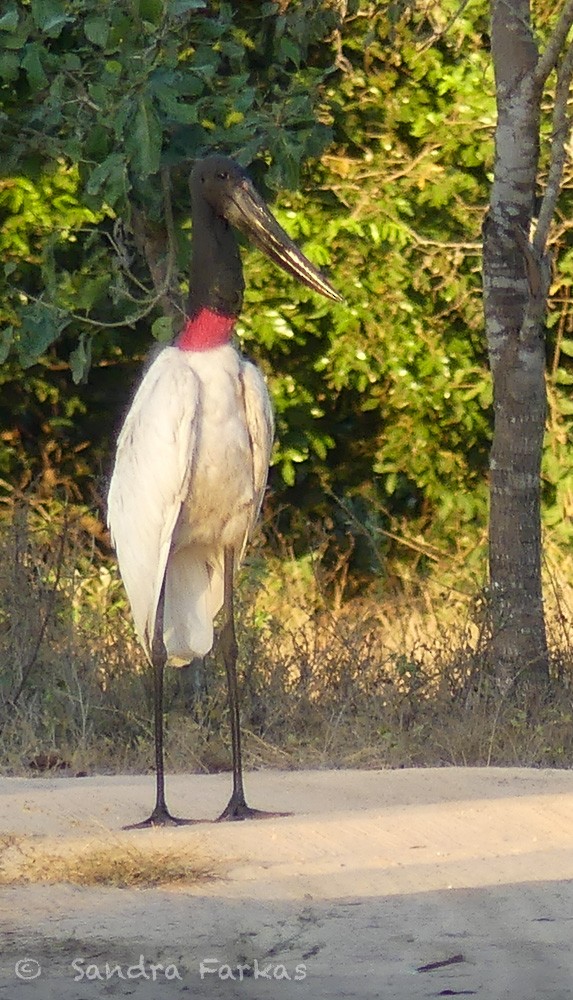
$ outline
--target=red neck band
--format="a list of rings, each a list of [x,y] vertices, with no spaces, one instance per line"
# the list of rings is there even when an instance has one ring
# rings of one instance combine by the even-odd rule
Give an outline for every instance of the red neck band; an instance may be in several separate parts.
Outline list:
[[[177,347],[185,351],[206,351],[223,345],[229,342],[235,326],[236,317],[219,314],[207,308],[202,308],[197,314],[188,320],[175,341]]]

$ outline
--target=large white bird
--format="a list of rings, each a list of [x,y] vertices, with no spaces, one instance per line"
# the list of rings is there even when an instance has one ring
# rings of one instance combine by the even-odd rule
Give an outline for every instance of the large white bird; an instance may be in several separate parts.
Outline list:
[[[230,342],[242,303],[244,284],[237,242],[231,226],[240,229],[275,262],[316,291],[338,302],[342,298],[286,235],[239,166],[229,158],[215,154],[197,162],[190,177],[193,245],[188,319],[173,345],[162,349],[145,374],[120,432],[108,499],[108,521],[139,638],[155,673],[156,804],[151,816],[137,827],[187,822],[171,816],[165,802],[163,742],[163,675],[165,665],[181,666],[212,649],[214,619],[224,605],[226,616],[220,639],[228,680],[233,760],[233,791],[220,820],[266,815],[247,806],[243,789],[232,582],[259,512],[266,483],[273,436],[272,409],[264,379],[256,367],[242,357]]]

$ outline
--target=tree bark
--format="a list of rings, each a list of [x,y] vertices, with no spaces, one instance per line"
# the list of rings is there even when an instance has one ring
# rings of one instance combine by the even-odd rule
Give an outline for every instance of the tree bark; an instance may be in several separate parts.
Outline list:
[[[165,316],[172,320],[174,335],[179,332],[185,320],[185,314],[182,295],[177,283],[177,276],[175,264],[176,250],[176,242],[173,221],[170,183],[168,171],[164,168],[161,173],[161,181],[163,193],[164,216],[163,225],[153,224],[147,218],[143,210],[132,207],[132,227],[137,248],[147,263],[158,302]]]
[[[491,456],[489,554],[492,670],[504,690],[520,679],[539,684],[548,680],[548,655],[541,582],[541,461],[546,409],[544,321],[550,270],[543,253],[530,239],[539,155],[540,106],[543,86],[536,73],[538,54],[531,30],[529,0],[492,0],[492,43],[498,113],[495,141],[495,166],[489,211],[484,226],[484,303],[488,349],[494,389],[494,435]]]

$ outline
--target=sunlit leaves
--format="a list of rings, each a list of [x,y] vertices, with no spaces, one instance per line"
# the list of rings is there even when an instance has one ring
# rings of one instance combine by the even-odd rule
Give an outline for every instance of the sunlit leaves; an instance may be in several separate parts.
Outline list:
[[[335,144],[309,184],[309,198],[282,198],[281,220],[314,261],[327,268],[346,300],[343,307],[321,302],[271,272],[262,261],[248,257],[247,315],[244,320],[246,343],[263,346],[278,414],[279,440],[274,463],[295,496],[318,499],[317,476],[336,493],[368,500],[389,518],[415,519],[420,529],[455,547],[485,523],[487,454],[490,432],[490,381],[484,361],[479,271],[479,232],[488,189],[487,166],[491,151],[491,127],[471,120],[473,96],[483,119],[494,109],[487,50],[481,48],[472,20],[463,23],[458,43],[471,51],[463,61],[448,35],[426,49],[422,44],[425,8],[408,14],[399,26],[389,24],[386,13],[373,4],[368,18],[358,19],[343,37],[343,52],[352,65],[327,93],[335,116]]]
[[[161,316],[154,321],[151,328],[151,332],[154,339],[159,342],[168,342],[172,340],[174,336],[173,323],[172,318],[165,316]]]
[[[8,2],[0,12],[0,117],[3,133],[0,186],[1,237],[0,356],[5,363],[4,382],[13,364],[52,366],[83,383],[92,358],[128,358],[150,340],[150,328],[163,340],[172,330],[155,305],[156,295],[131,226],[135,211],[161,226],[165,216],[160,170],[166,166],[171,172],[181,278],[188,260],[188,230],[177,228],[189,220],[188,170],[194,158],[216,147],[234,155],[247,167],[255,166],[256,179],[268,188],[297,184],[304,159],[321,152],[330,135],[326,121],[316,122],[321,81],[333,70],[330,48],[319,44],[330,35],[338,17],[330,2],[299,0],[280,9],[275,3],[208,3],[203,0],[81,0],[31,0],[23,4]],[[56,410],[74,395],[60,388],[49,403]],[[324,440],[319,435],[310,449],[325,456]],[[31,374],[24,381],[11,383],[17,396],[23,384],[31,386]],[[145,316],[135,339],[130,328]],[[55,414],[41,426],[55,427]],[[58,427],[72,427],[67,416]],[[48,406],[46,395],[37,405]],[[100,420],[99,435],[107,430]]]
[[[272,480],[276,493],[300,505],[307,518],[332,516],[332,495],[379,529],[404,520],[445,549],[474,541],[486,516],[486,473],[491,413],[491,386],[485,362],[482,326],[479,244],[493,152],[494,108],[485,3],[394,6],[350,4],[341,36],[334,36],[339,5],[306,0],[283,3],[208,3],[199,0],[38,0],[5,6],[0,13],[0,100],[5,143],[1,189],[0,360],[54,367],[30,389],[34,407],[74,433],[72,409],[101,380],[98,426],[84,434],[96,444],[114,430],[150,339],[169,339],[172,321],[162,316],[133,226],[137,211],[161,228],[165,220],[161,171],[168,168],[175,216],[177,267],[183,288],[189,251],[188,167],[195,157],[216,148],[236,156],[266,195],[282,191],[276,208],[280,221],[346,297],[342,306],[321,299],[266,262],[257,251],[243,251],[248,292],[239,331],[244,346],[265,368],[275,403],[278,431]],[[560,437],[544,470],[547,498],[563,500],[570,485],[562,468],[573,435],[569,401],[573,354],[572,327],[560,329],[561,307],[553,315],[556,355],[551,378]],[[15,411],[24,412],[19,369],[14,368]],[[558,291],[567,302],[573,280],[571,260]],[[68,383],[85,381],[92,355],[96,369],[80,395]],[[27,368],[26,385],[31,387],[36,370]],[[321,164],[305,166],[329,148]]]

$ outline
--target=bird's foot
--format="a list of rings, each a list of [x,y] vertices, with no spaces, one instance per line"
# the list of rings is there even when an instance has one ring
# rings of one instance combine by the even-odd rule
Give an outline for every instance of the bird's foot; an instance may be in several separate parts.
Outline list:
[[[248,819],[269,819],[286,817],[293,814],[286,812],[273,812],[254,809],[248,806],[244,800],[235,800],[232,796],[230,801],[219,817],[217,818],[216,822],[233,821],[240,821]]]
[[[130,824],[123,827],[124,830],[143,829],[157,827],[192,825],[202,822],[201,820],[189,819],[172,816],[166,808],[160,808],[156,807],[147,819],[138,823]]]

